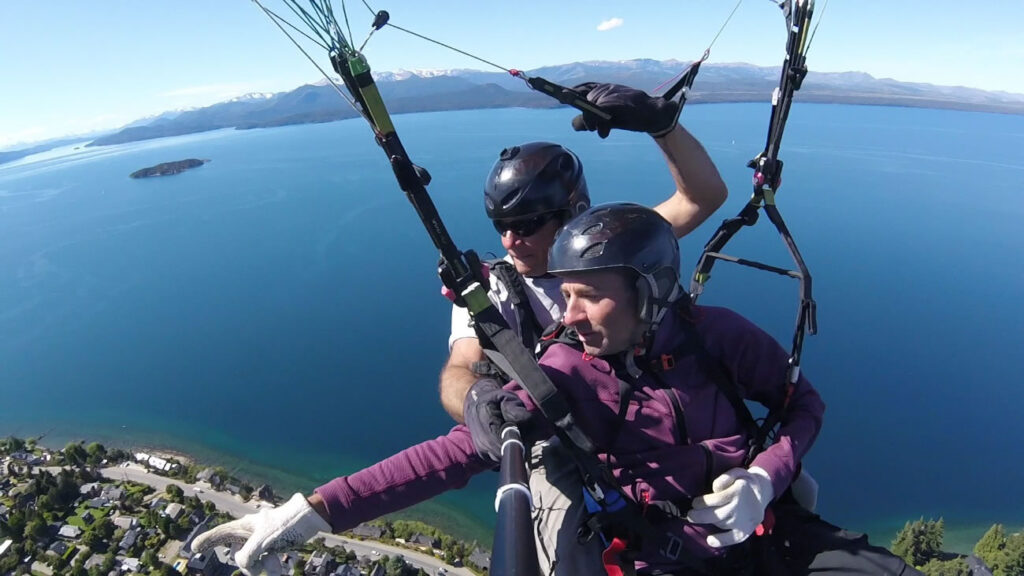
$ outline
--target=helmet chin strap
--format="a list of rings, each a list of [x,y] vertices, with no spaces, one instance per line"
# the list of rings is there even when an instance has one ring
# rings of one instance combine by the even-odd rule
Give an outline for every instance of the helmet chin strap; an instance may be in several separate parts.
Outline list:
[[[638,343],[624,352],[625,365],[630,375],[637,378],[643,373],[636,363],[636,358],[644,356],[653,344],[655,334],[671,304],[677,300],[683,292],[680,284],[675,282],[669,294],[663,298],[658,297],[658,286],[651,281],[651,293],[649,297],[653,302],[651,306],[654,315],[649,322],[642,318],[637,329],[639,333],[634,340]]]

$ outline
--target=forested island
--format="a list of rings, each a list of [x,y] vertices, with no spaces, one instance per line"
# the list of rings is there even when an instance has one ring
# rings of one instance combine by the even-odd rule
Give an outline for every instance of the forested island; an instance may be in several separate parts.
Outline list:
[[[210,161],[199,159],[192,158],[188,159],[162,163],[149,167],[138,170],[129,175],[132,178],[145,178],[150,177],[172,175],[201,166]]]

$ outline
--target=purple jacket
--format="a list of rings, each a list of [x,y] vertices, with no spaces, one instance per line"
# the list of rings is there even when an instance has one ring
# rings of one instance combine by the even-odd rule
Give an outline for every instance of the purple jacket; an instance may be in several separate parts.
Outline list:
[[[712,479],[743,462],[747,435],[731,404],[691,356],[678,360],[674,368],[661,374],[669,389],[659,386],[651,375],[644,374],[634,386],[624,422],[619,428],[619,382],[608,362],[600,358],[584,357],[578,350],[563,344],[553,344],[539,363],[554,385],[567,395],[578,424],[594,441],[627,494],[638,501],[645,496],[650,500],[684,501],[709,492]],[[468,429],[460,424],[444,436],[414,446],[350,476],[342,476],[316,489],[326,502],[334,530],[343,531],[371,519],[418,503],[448,490],[465,486],[471,476],[492,467],[476,455]],[[771,407],[783,402],[788,354],[769,335],[738,314],[723,308],[694,306],[694,321],[710,357],[719,359],[724,370],[739,385],[741,396]],[[793,480],[799,463],[813,443],[821,427],[824,404],[809,382],[802,375],[795,387],[776,442],[752,462],[768,472],[776,495],[781,495]],[[700,558],[721,553],[706,546],[706,534],[719,530],[674,519],[668,528],[677,530],[688,553]],[[651,357],[673,352],[683,341],[680,319],[669,314],[658,331]],[[685,414],[687,444],[680,444],[680,433],[670,394],[676,397]],[[644,550],[638,558],[650,567],[667,568],[656,553]],[[531,411],[537,408],[524,390],[513,381],[505,387],[517,393]],[[530,441],[549,437],[552,428],[530,430]]]

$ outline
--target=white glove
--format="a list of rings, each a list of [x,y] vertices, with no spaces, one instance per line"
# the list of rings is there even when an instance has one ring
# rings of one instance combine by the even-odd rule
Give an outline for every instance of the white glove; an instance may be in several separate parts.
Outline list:
[[[749,469],[733,468],[715,479],[712,486],[713,492],[693,501],[691,510],[687,513],[687,521],[698,524],[712,524],[728,532],[709,535],[707,539],[708,545],[715,548],[730,546],[744,541],[751,536],[764,517],[765,509],[774,497],[772,482],[766,471],[756,466]]]
[[[812,512],[815,511],[819,487],[816,481],[806,470],[806,468],[802,468],[801,472],[791,484],[790,489],[794,498],[799,505],[805,509]]]
[[[219,545],[244,544],[235,555],[235,561],[246,576],[254,576],[263,570],[271,574],[280,574],[281,566],[274,553],[292,550],[312,538],[319,532],[332,532],[331,527],[309,504],[306,498],[300,493],[296,493],[289,501],[277,508],[265,509],[213,528],[195,538],[191,546],[193,553],[204,553]]]

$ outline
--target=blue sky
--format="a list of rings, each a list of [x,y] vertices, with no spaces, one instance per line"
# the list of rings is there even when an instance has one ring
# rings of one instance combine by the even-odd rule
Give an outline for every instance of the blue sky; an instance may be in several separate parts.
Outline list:
[[[277,92],[318,80],[320,75],[255,6],[247,0],[110,0],[103,2],[55,0],[40,2],[0,2],[0,148],[58,136],[120,126],[141,117],[173,109],[206,105],[249,92]],[[524,69],[579,60],[647,58],[689,60],[699,56],[734,6],[734,0],[646,0],[642,2],[591,0],[480,2],[449,0],[367,0],[374,9],[388,9],[393,23],[452,44],[507,67]],[[948,0],[829,0],[807,62],[813,71],[864,71],[878,77],[1024,93],[1024,1],[990,0],[973,4]],[[713,48],[710,61],[778,65],[783,53],[785,33],[780,12],[771,0],[746,0]],[[480,63],[386,27],[375,35],[364,52],[375,70],[461,68],[485,68]],[[360,0],[350,0],[347,5],[355,36],[361,42],[372,18]],[[274,9],[282,9],[279,0],[265,0]],[[817,12],[822,12],[825,0],[817,0]]]

